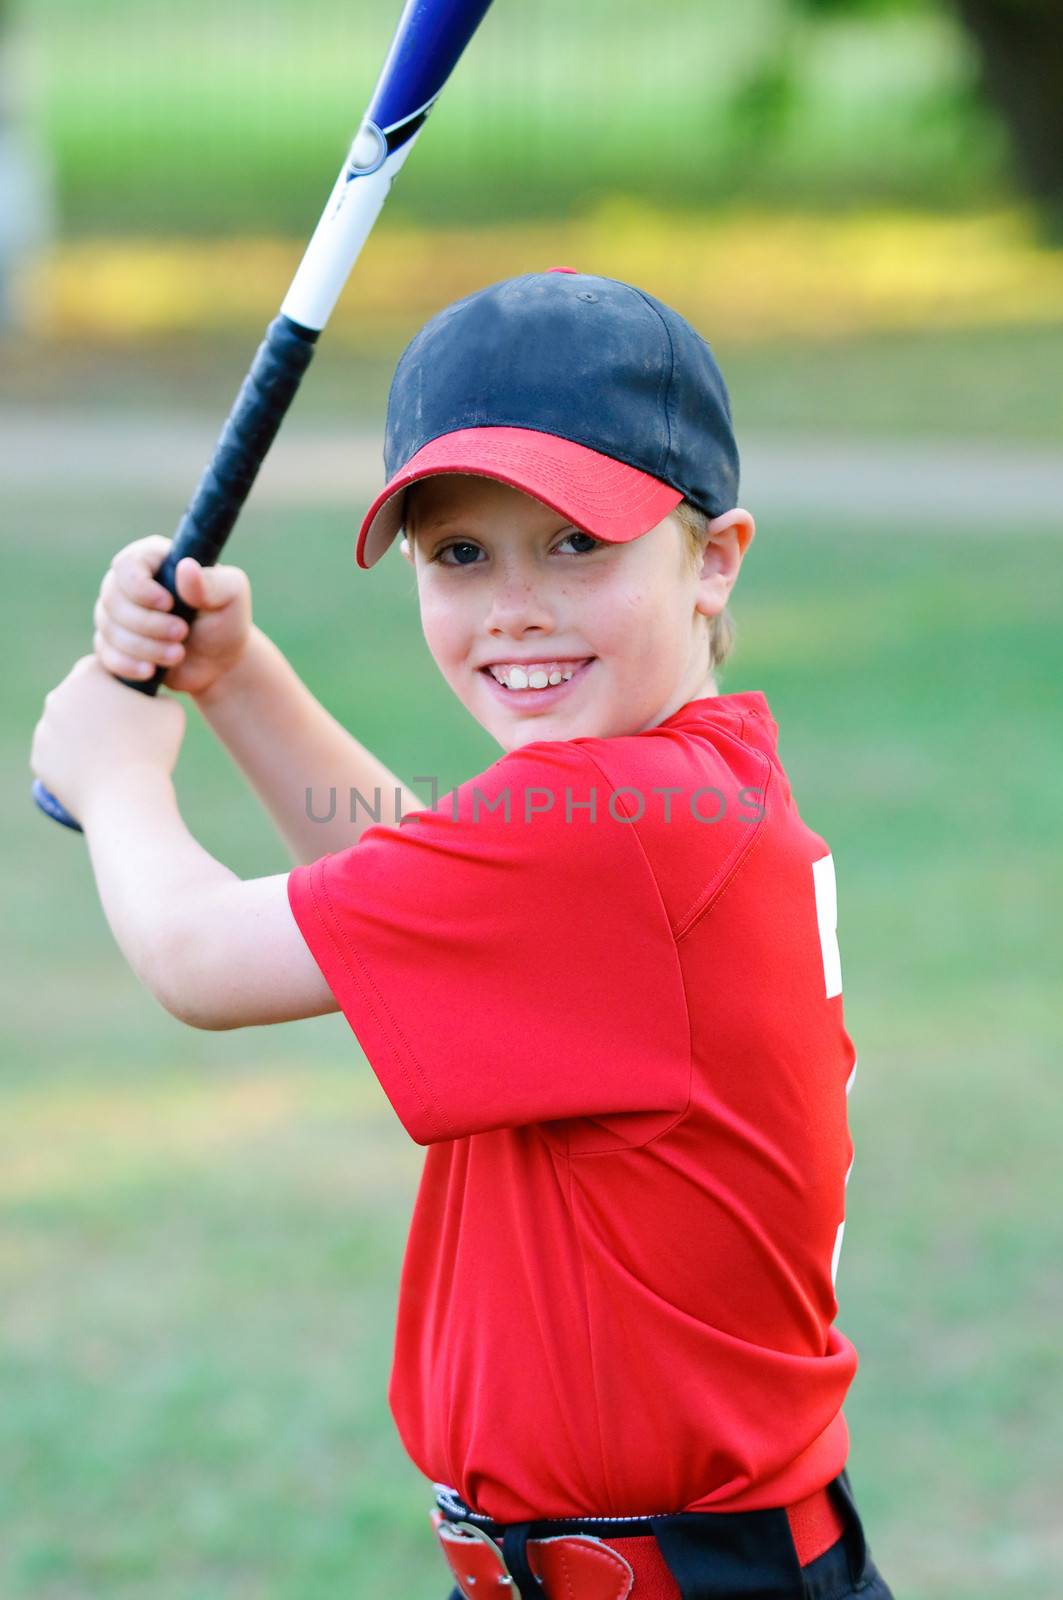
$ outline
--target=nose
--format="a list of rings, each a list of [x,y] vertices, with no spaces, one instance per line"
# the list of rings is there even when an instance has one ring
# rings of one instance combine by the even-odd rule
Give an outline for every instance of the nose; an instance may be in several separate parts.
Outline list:
[[[541,585],[537,584],[525,575],[512,574],[500,576],[493,588],[486,620],[486,630],[494,637],[520,638],[529,633],[553,633],[555,625],[553,608]]]

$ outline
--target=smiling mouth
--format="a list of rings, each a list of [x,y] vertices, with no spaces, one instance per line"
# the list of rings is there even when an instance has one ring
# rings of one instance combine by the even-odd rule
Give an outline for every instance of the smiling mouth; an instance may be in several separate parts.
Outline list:
[[[488,679],[492,687],[505,695],[531,705],[541,700],[547,702],[559,697],[571,684],[581,677],[596,658],[591,657],[572,664],[570,672],[567,663],[564,669],[570,673],[567,677],[560,677],[558,681],[540,685],[527,684],[514,687],[509,683],[499,680],[488,666],[479,669],[483,676]],[[525,676],[536,669],[530,668],[525,671]]]

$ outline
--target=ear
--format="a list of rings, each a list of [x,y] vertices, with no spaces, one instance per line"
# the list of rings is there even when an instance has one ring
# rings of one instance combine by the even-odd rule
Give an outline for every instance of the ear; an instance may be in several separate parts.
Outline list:
[[[737,507],[709,521],[695,609],[705,616],[714,616],[723,611],[739,572],[744,555],[755,534],[755,523],[751,514],[741,507]]]
[[[404,534],[401,540],[399,548],[402,555],[407,562],[411,565],[415,564],[408,538]]]
[[[751,514],[741,507],[737,507],[708,522],[708,538],[713,542],[734,530],[734,540],[737,546],[739,564],[755,534],[755,523]]]

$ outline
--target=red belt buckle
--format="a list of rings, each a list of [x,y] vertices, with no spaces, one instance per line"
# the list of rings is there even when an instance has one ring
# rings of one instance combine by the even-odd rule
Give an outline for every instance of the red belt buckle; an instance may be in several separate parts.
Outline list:
[[[543,1600],[626,1600],[633,1587],[648,1600],[679,1600],[679,1590],[653,1535],[623,1538],[624,1555],[616,1545],[588,1534],[568,1534],[528,1540],[526,1548],[529,1567],[544,1590]],[[469,1521],[447,1522],[438,1508],[430,1513],[432,1522],[457,1587],[466,1600],[519,1600],[515,1581],[507,1566],[500,1545],[483,1530]],[[807,1566],[845,1534],[846,1521],[825,1487],[785,1508],[800,1567]]]
[[[635,1580],[631,1565],[618,1551],[592,1535],[576,1534],[527,1541],[528,1564],[544,1591],[544,1600],[556,1600],[562,1596],[578,1595],[580,1600],[627,1600]],[[437,1509],[430,1516],[451,1574],[465,1600],[498,1600],[500,1587],[513,1596],[517,1589],[498,1544],[481,1529],[468,1522],[448,1523]]]

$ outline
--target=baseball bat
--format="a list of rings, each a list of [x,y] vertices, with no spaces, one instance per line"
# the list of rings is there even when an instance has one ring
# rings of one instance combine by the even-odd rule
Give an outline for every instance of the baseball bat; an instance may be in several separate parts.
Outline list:
[[[373,94],[315,230],[276,317],[270,324],[237,396],[214,451],[155,578],[174,596],[173,613],[191,624],[196,612],[177,597],[175,574],[179,561],[192,555],[204,566],[216,563],[313,354],[315,344],[376,221],[391,186],[452,71],[492,0],[407,0]],[[80,833],[81,826],[37,779],[32,796],[45,815]],[[145,681],[118,677],[129,688],[155,696],[167,669],[162,665]]]

